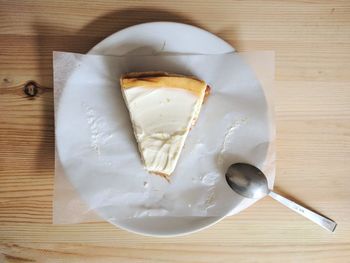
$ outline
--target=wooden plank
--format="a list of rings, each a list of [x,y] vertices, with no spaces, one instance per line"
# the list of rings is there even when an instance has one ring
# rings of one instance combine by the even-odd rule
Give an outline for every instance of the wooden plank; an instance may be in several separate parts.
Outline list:
[[[350,255],[350,168],[348,164],[350,153],[350,2],[346,0],[326,1],[232,1],[228,0],[208,1],[126,1],[101,0],[89,1],[8,1],[0,0],[0,262],[244,262],[287,262],[347,262]],[[275,100],[277,127],[277,174],[276,183],[278,189],[336,220],[339,224],[337,231],[331,235],[270,199],[266,198],[237,216],[229,218],[206,230],[189,236],[166,239],[160,239],[133,235],[104,222],[72,225],[51,225],[54,164],[54,136],[52,74],[52,51],[57,50],[84,53],[105,37],[125,27],[140,23],[160,20],[183,22],[199,26],[216,34],[235,46],[238,51],[257,50],[276,50],[276,71]],[[33,79],[38,87],[38,96],[30,97],[23,92],[24,85]]]

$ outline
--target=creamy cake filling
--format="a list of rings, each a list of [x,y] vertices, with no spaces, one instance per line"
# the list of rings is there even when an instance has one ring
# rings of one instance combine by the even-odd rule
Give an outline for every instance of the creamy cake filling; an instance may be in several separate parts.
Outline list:
[[[122,89],[123,95],[130,113],[135,135],[138,142],[138,146],[145,166],[148,171],[166,176],[171,174],[175,168],[188,133],[194,121],[198,117],[205,93],[205,88],[198,93],[190,90],[177,87],[153,87],[136,86]]]

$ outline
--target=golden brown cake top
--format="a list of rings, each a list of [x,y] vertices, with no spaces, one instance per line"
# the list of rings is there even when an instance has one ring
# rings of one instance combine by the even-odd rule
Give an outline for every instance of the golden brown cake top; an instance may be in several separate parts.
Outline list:
[[[133,73],[128,73],[123,75],[120,80],[121,84],[121,87],[125,89],[135,87],[145,87],[154,88],[161,87],[176,88],[180,88],[188,90],[198,95],[202,94],[205,90],[207,85],[204,81],[191,76],[186,76],[175,74],[171,74],[164,72],[137,72]]]

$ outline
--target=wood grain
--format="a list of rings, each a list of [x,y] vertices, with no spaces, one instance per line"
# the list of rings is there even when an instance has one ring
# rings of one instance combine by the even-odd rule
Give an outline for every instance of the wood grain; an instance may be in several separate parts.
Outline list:
[[[282,262],[349,262],[350,251],[350,121],[350,1],[327,1],[231,1],[227,0],[207,1],[114,1],[110,0],[78,1],[10,1],[0,0],[0,262]],[[143,237],[128,233],[103,222],[73,225],[52,225],[52,206],[54,155],[53,99],[52,88],[52,50],[58,50],[84,53],[105,37],[125,27],[139,23],[162,20],[189,23],[213,32],[228,41],[240,51],[253,50],[276,50],[276,79],[275,96],[277,127],[277,173],[276,184],[280,190],[335,220],[340,224],[337,231],[331,234],[269,199],[265,199],[237,216],[226,219],[211,228],[189,236],[167,239]],[[25,84],[32,80],[38,84],[38,94],[31,98],[23,92]]]

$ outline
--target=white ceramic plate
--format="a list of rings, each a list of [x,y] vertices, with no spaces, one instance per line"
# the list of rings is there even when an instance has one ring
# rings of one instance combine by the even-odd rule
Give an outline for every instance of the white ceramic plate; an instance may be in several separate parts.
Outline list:
[[[223,40],[208,32],[195,27],[183,24],[167,22],[157,22],[138,25],[127,28],[112,35],[101,42],[89,51],[89,54],[107,55],[146,54],[146,55],[164,52],[171,53],[206,54],[220,54],[234,51],[234,48]],[[224,217],[194,217],[178,218],[152,217],[150,218],[138,218],[119,221],[116,223],[119,227],[139,234],[155,236],[171,236],[187,234],[197,231],[212,225],[221,220]],[[64,120],[66,124],[74,122],[74,114],[67,114],[63,117],[58,115],[58,120]],[[64,105],[65,112],[74,111],[74,104]],[[74,172],[70,171],[69,163],[63,163],[64,168],[68,176]],[[57,140],[58,149],[64,146],[64,140]],[[57,123],[58,128],[62,127],[61,123]],[[85,188],[81,185],[79,191]],[[77,100],[80,96],[76,93]],[[64,137],[69,140],[69,136]]]

